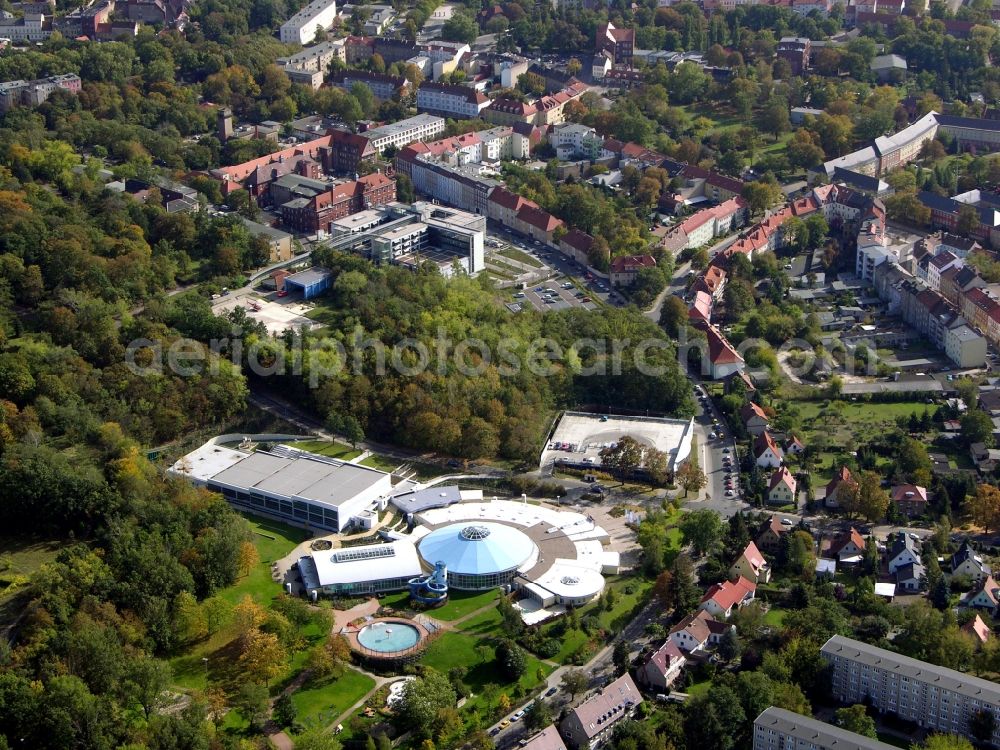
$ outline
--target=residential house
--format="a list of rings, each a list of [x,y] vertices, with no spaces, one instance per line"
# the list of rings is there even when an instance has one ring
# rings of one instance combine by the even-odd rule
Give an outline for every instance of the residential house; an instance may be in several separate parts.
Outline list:
[[[779,516],[773,514],[762,526],[755,539],[755,543],[758,549],[772,555],[776,555],[780,552],[783,542],[784,536],[792,530],[792,527],[781,524]]]
[[[976,552],[969,541],[965,540],[958,551],[951,556],[951,572],[953,576],[958,575],[967,576],[975,581],[981,581],[991,575],[991,566],[984,561],[981,555]]]
[[[733,564],[729,570],[729,577],[734,578],[743,578],[758,584],[769,582],[771,573],[770,565],[752,540]]]
[[[756,392],[756,387],[748,374],[742,370],[723,378],[723,383],[724,393],[727,395],[734,393],[742,392],[746,394],[751,394]]]
[[[696,327],[705,333],[708,351],[702,353],[702,372],[715,380],[721,379],[745,369],[745,362],[743,358],[715,326],[708,323],[699,324],[695,321]]]
[[[792,505],[797,506],[797,482],[794,476],[787,467],[779,467],[772,475],[769,482],[767,496],[767,504],[783,506]]]
[[[782,465],[783,457],[783,451],[767,430],[756,437],[753,443],[753,453],[757,466],[763,468],[777,468]]]
[[[655,268],[657,264],[655,259],[649,254],[620,256],[613,259],[610,265],[609,273],[611,284],[616,287],[626,287],[632,285],[636,280],[641,270],[647,268]]]
[[[860,562],[866,549],[866,542],[864,537],[852,526],[848,531],[837,536],[832,542],[827,552],[830,557],[836,558],[839,562],[847,564],[855,564]]]
[[[900,532],[895,534],[888,540],[887,555],[887,566],[889,574],[895,574],[900,567],[921,561],[920,552],[917,542],[908,534]]]
[[[843,487],[847,491],[853,491],[857,486],[857,482],[854,480],[850,471],[846,466],[842,466],[837,472],[827,485],[824,501],[824,506],[835,508],[840,507],[841,499],[841,492]]]
[[[699,608],[716,617],[728,618],[735,609],[739,609],[753,600],[755,596],[756,584],[740,575],[736,581],[724,581],[710,587],[702,598]]]
[[[973,637],[977,642],[977,649],[984,644],[991,638],[992,634],[989,627],[977,613],[974,618],[960,627],[960,630]]]
[[[520,746],[521,750],[567,750],[565,745],[555,725],[550,725],[537,734],[525,740],[520,741]]]
[[[978,442],[970,445],[970,452],[972,459],[980,473],[985,475],[994,473],[998,465],[1000,465],[1000,449],[988,448],[983,442]]]
[[[757,404],[753,402],[749,402],[741,408],[740,416],[747,431],[752,437],[757,437],[768,429],[769,425],[769,418],[765,411]]]
[[[987,574],[985,578],[966,594],[960,602],[964,606],[973,609],[981,609],[987,611],[995,617],[1000,606],[1000,588],[991,575]]]
[[[626,673],[606,686],[597,694],[570,711],[560,724],[562,734],[570,746],[578,750],[593,750],[609,740],[615,726],[624,720],[630,719],[643,699],[631,676]]]
[[[897,593],[916,593],[922,591],[926,585],[926,572],[924,566],[919,562],[911,562],[896,569],[896,577]]]
[[[702,652],[718,644],[724,634],[735,629],[732,625],[717,620],[705,610],[700,610],[687,616],[678,623],[670,630],[669,639],[678,646],[680,650],[686,653],[693,653]]]
[[[909,518],[920,516],[926,513],[928,505],[928,497],[926,488],[912,484],[902,484],[891,487],[891,501],[901,514]]]
[[[642,683],[650,688],[664,692],[671,687],[679,676],[687,660],[675,642],[667,638],[662,646],[648,656],[638,671],[638,678]]]
[[[801,455],[805,450],[805,446],[797,436],[791,435],[786,442],[785,447],[785,451],[786,455]]]

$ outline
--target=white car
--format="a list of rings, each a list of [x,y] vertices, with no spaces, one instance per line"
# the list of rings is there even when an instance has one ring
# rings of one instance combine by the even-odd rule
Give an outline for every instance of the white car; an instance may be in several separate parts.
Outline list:
[[[712,440],[716,439],[717,436],[715,432],[711,432],[709,436],[710,439]]]
[[[726,494],[727,497],[731,497],[735,494],[733,490],[732,489],[728,489],[725,494]]]

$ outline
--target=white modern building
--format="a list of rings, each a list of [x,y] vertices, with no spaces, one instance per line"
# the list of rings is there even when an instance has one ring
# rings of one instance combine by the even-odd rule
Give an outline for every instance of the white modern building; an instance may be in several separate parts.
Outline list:
[[[490,100],[481,92],[470,86],[437,83],[424,81],[417,90],[416,103],[418,111],[460,119],[478,119],[485,108],[489,106]]]
[[[416,141],[424,141],[440,135],[445,131],[445,120],[441,117],[425,114],[419,114],[413,117],[365,131],[361,134],[370,141],[374,149],[380,154],[390,146],[400,148]]]
[[[311,453],[283,445],[277,445],[268,450],[256,450],[236,434],[213,439],[180,459],[167,472],[187,479],[196,485],[221,494],[236,508],[250,513],[272,517],[298,525],[335,532],[354,527],[368,527],[373,510],[385,506],[392,491],[391,475],[385,472]],[[239,442],[239,447],[233,448],[223,443]]]
[[[335,0],[314,0],[305,6],[280,27],[280,39],[283,43],[305,45],[315,40],[317,27],[327,30],[332,26],[337,16],[336,4]]]

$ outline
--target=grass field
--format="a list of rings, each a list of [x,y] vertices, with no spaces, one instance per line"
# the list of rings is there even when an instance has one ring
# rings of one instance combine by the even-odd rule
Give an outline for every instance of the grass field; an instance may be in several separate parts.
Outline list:
[[[400,466],[402,462],[398,460],[376,454],[372,454],[360,462],[360,465],[381,470],[390,473]]]
[[[495,632],[502,620],[499,610],[495,608],[485,611],[463,622],[457,626],[458,630],[464,633],[472,635],[487,635]]]
[[[298,719],[305,727],[327,726],[349,708],[364,697],[376,685],[373,679],[353,669],[347,669],[342,676],[318,685],[305,687],[292,693],[292,702],[295,707]]]
[[[771,607],[765,615],[763,619],[764,623],[772,627],[782,627],[785,614],[785,610],[775,607]]]
[[[524,252],[517,248],[510,246],[496,251],[498,254],[510,259],[529,265],[535,268],[540,268],[542,263],[529,254]]]
[[[450,593],[448,602],[440,608],[433,610],[432,615],[436,620],[451,621],[456,620],[492,603],[497,601],[499,594],[498,589],[482,592],[464,592],[458,591]]]
[[[19,535],[17,538],[0,535],[0,626],[13,622],[19,615],[28,597],[28,578],[44,564],[53,561],[58,551],[65,546],[64,542],[43,537]]]
[[[346,461],[349,461],[361,455],[362,451],[352,448],[348,445],[336,442],[326,441],[296,441],[288,444],[294,447],[321,455]]]
[[[553,671],[554,667],[539,660],[531,654],[527,654],[526,669],[516,685],[504,682],[496,667],[494,643],[481,636],[474,636],[448,631],[436,639],[428,648],[421,660],[422,664],[446,674],[455,667],[463,667],[467,669],[464,681],[477,697],[466,704],[466,709],[476,706],[486,708],[485,699],[481,694],[487,684],[494,683],[509,695],[518,687],[522,693],[527,693],[540,683],[538,676],[540,671],[545,677]]]
[[[259,564],[246,576],[216,594],[219,598],[233,605],[238,604],[247,594],[261,604],[269,604],[280,592],[280,587],[271,579],[271,563],[287,554],[298,544],[310,536],[304,530],[267,520],[245,517],[254,534],[254,543],[260,558]],[[234,679],[235,647],[233,640],[235,633],[231,626],[220,630],[208,638],[195,644],[169,660],[174,683],[178,688],[204,690],[211,682],[224,683]],[[288,675],[300,668],[305,655],[304,649],[294,654],[290,661]],[[305,638],[318,638],[322,634],[303,632]]]

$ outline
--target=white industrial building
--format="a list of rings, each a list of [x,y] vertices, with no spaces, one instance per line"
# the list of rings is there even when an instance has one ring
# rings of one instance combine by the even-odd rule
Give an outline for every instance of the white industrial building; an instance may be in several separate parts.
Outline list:
[[[522,593],[518,605],[526,622],[538,622],[564,611],[567,606],[580,606],[598,597],[605,587],[604,575],[619,572],[619,553],[605,548],[610,535],[583,514],[508,500],[482,501],[481,492],[467,492],[448,485],[400,494],[399,501],[414,526],[411,534],[386,533],[387,543],[311,552],[298,562],[308,594],[354,595],[405,589],[409,581],[439,568],[446,571],[448,587],[457,590],[486,590],[502,586]]]
[[[238,440],[238,436],[224,436],[210,441],[180,459],[170,468],[169,473],[221,494],[235,507],[250,513],[274,517],[298,525],[335,532],[357,527],[369,528],[376,510],[385,506],[392,491],[391,474],[360,465],[348,463],[279,444],[268,450],[255,450],[245,441],[236,448],[228,447],[222,442]]]
[[[335,0],[314,0],[304,7],[280,27],[280,39],[283,43],[305,45],[315,40],[317,27],[327,30],[332,26],[337,17],[336,4]]]

